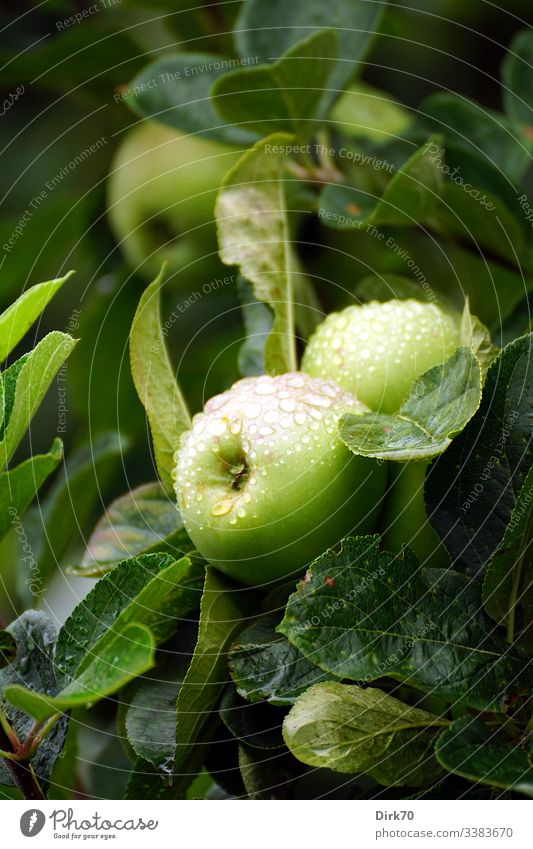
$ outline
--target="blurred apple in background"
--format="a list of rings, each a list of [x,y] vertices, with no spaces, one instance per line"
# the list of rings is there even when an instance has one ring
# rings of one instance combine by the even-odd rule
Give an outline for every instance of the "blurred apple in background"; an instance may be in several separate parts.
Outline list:
[[[148,279],[153,279],[159,271],[163,261],[167,260],[170,273],[179,271],[199,258],[213,255],[215,262],[217,249],[214,207],[217,191],[224,176],[239,158],[240,151],[197,136],[186,136],[153,122],[145,122],[127,134],[117,151],[111,167],[108,192],[108,212],[111,229],[127,262],[134,271]]]

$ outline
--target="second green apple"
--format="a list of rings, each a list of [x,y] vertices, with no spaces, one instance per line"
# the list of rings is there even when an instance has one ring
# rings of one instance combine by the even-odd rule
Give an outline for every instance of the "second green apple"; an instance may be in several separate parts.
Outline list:
[[[375,411],[392,414],[398,411],[413,382],[429,369],[445,362],[460,345],[460,317],[443,309],[435,303],[425,303],[411,298],[351,306],[338,313],[332,313],[319,325],[304,354],[302,369],[312,376],[335,380],[345,391],[350,391],[362,402]],[[380,527],[385,547],[393,551],[400,551],[403,545],[409,545],[424,564],[443,565],[448,561],[446,551],[427,519],[424,501],[424,484],[427,462],[390,463],[388,492],[380,519]]]

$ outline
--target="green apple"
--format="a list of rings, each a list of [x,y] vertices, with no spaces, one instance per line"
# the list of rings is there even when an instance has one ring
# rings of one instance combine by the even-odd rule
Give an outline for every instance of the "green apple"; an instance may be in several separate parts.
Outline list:
[[[398,410],[406,396],[413,381],[429,369],[446,361],[460,344],[460,317],[446,312],[434,303],[425,303],[413,299],[395,300],[350,306],[338,313],[331,313],[318,327],[310,340],[303,357],[302,370],[312,376],[335,380],[342,388],[352,393],[372,410],[393,413]]]
[[[317,328],[304,354],[302,369],[313,376],[335,379],[341,387],[351,392],[372,409],[386,413],[396,413],[414,381],[429,368],[444,363],[460,344],[460,316],[446,312],[436,305],[411,299],[401,300],[394,299],[386,302],[373,302],[360,306],[351,306],[338,313],[332,313]],[[404,545],[409,545],[423,563],[439,566],[449,565],[449,559],[445,549],[427,519],[423,493],[426,462],[391,463],[389,484],[380,520],[380,528],[385,548],[398,553]]]
[[[168,260],[170,272],[176,271],[201,257],[217,252],[214,210],[216,195],[223,177],[239,158],[239,151],[197,136],[185,136],[157,123],[145,122],[128,134],[118,149],[112,164],[108,184],[108,213],[111,229],[129,265],[144,276],[152,279],[159,271],[163,260]]]
[[[338,438],[338,418],[348,411],[366,411],[365,406],[334,383],[299,373],[290,373],[274,377],[264,376],[242,379],[226,392],[208,401],[203,412],[194,417],[192,428],[183,435],[176,457],[175,480],[179,507],[186,528],[197,549],[214,566],[241,583],[258,586],[299,573],[310,561],[350,532],[369,533],[375,526],[385,485],[386,468],[375,461],[353,455]]]

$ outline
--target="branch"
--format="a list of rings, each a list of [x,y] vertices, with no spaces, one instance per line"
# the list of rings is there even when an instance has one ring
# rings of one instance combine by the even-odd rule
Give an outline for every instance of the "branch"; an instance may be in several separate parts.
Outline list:
[[[36,775],[30,763],[26,763],[18,762],[7,756],[4,761],[15,785],[20,791],[25,799],[30,800],[45,800],[46,798],[41,788]],[[9,754],[17,755],[9,735],[5,731],[4,723],[0,723],[0,749]]]

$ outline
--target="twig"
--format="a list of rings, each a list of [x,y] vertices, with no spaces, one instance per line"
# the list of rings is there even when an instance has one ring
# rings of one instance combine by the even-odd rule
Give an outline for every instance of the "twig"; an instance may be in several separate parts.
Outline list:
[[[45,800],[46,797],[41,788],[39,782],[31,764],[18,762],[9,757],[4,757],[4,761],[16,787],[19,789],[25,799],[30,800]],[[0,749],[16,756],[17,753],[13,744],[12,736],[7,734],[5,728],[5,722],[0,722]]]

